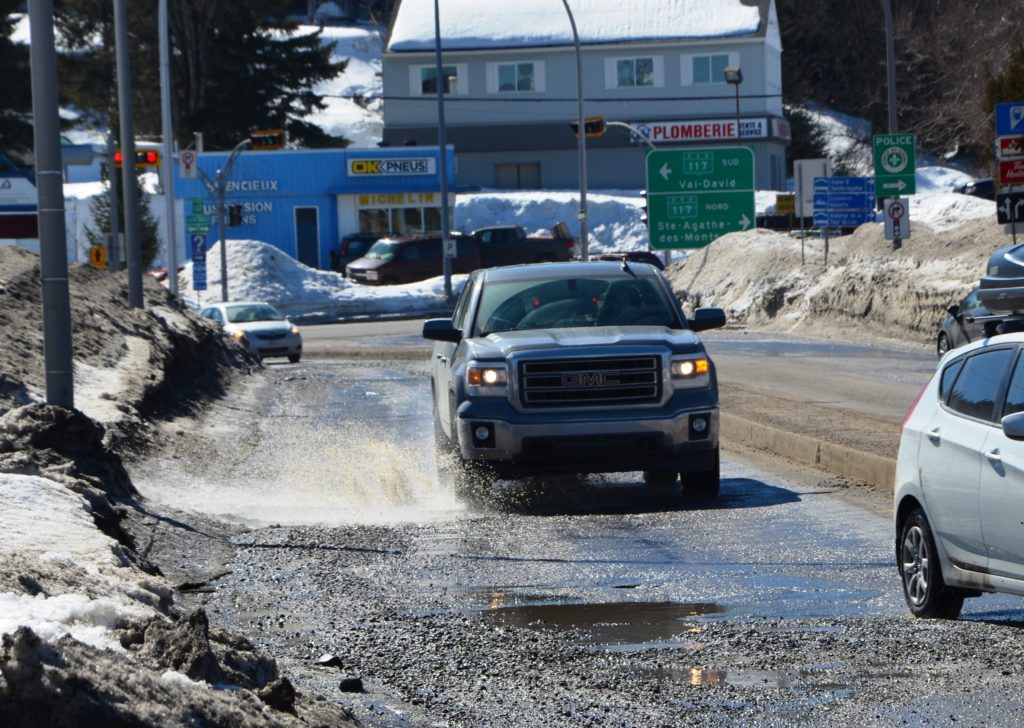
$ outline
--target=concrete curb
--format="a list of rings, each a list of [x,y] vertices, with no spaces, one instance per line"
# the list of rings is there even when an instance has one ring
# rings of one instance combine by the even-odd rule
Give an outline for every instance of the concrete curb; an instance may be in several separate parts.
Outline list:
[[[780,456],[816,467],[828,472],[869,483],[879,488],[891,490],[895,479],[895,460],[827,442],[809,436],[788,432],[729,414],[720,413],[720,435],[724,443],[730,440],[768,451]]]

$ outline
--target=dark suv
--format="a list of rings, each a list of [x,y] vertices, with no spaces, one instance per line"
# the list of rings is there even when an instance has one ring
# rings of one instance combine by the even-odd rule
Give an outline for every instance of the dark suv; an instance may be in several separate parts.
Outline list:
[[[372,245],[386,233],[376,233],[360,232],[350,234],[343,237],[340,243],[338,251],[331,251],[331,269],[344,274],[347,264],[364,256]]]
[[[441,235],[382,238],[372,245],[365,256],[347,264],[346,277],[357,282],[378,285],[398,284],[419,281],[443,275],[443,252]],[[457,255],[453,260],[452,273],[468,273],[480,267],[480,258],[473,239],[459,234],[451,234],[457,245]]]

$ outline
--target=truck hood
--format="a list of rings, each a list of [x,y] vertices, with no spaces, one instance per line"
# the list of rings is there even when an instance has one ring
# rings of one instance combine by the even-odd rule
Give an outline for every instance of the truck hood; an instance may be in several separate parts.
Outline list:
[[[513,353],[551,349],[567,354],[586,347],[631,346],[655,346],[659,348],[668,348],[674,353],[686,353],[703,351],[703,344],[694,332],[687,330],[675,330],[659,326],[632,326],[627,328],[613,327],[590,327],[530,330],[493,333],[487,336],[467,339],[470,358],[504,358]]]

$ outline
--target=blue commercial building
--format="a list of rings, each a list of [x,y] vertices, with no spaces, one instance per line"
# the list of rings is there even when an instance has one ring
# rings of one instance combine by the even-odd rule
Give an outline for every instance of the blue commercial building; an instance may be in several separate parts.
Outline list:
[[[272,244],[309,267],[327,269],[343,235],[354,233],[406,234],[441,230],[440,151],[437,146],[363,149],[246,150],[236,158],[226,187],[225,206],[241,205],[241,224],[226,229],[226,239],[254,239]],[[209,247],[220,238],[215,200],[200,179],[183,179],[181,163],[175,169],[175,195],[181,202],[185,218],[209,215],[213,223],[207,234]],[[197,167],[212,181],[227,163],[230,152],[202,152],[195,156]],[[455,155],[449,145],[446,158],[450,214],[454,206]],[[187,225],[180,228],[186,257],[191,255],[191,237]]]

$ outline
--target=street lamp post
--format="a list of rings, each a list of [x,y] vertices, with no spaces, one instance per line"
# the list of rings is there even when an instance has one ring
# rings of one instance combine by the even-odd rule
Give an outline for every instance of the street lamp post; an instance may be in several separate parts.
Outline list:
[[[214,179],[210,178],[203,169],[196,165],[196,172],[209,194],[216,201],[219,232],[222,302],[228,302],[228,291],[226,237],[225,200],[227,185],[230,180],[231,172],[236,160],[243,150],[252,145],[251,138],[246,138],[240,142],[233,148],[223,169],[218,169]]]
[[[735,90],[736,110],[736,133],[737,145],[741,144],[740,115],[740,104],[739,87],[743,80],[742,68],[738,67],[728,67],[724,69],[724,76],[727,83],[734,86]]]
[[[582,128],[585,120],[581,48],[575,21],[567,0],[562,1],[569,19],[573,35],[576,55],[577,76],[578,114],[580,129],[578,137],[579,175],[580,199],[579,212],[581,252],[581,260],[588,260],[589,245],[588,238],[587,189],[586,136]]]
[[[453,292],[451,279],[452,275],[453,259],[456,253],[451,238],[451,226],[449,215],[445,119],[444,110],[444,77],[441,52],[440,19],[439,0],[434,0],[435,40],[435,80],[437,89],[439,166],[439,176],[441,203],[441,212],[444,291],[446,300],[451,300]]]

